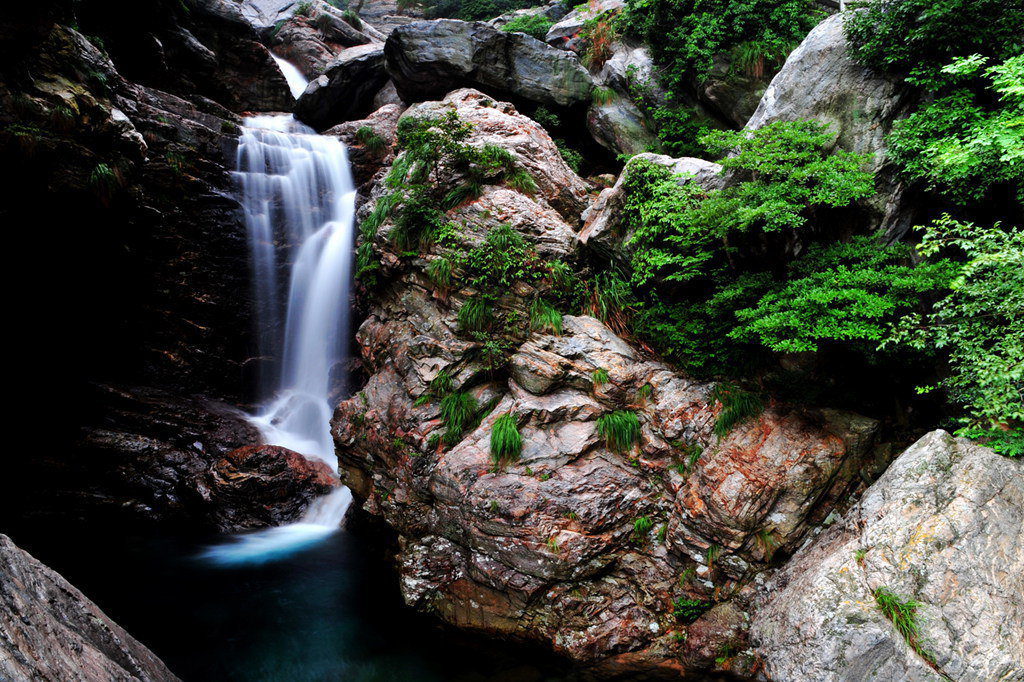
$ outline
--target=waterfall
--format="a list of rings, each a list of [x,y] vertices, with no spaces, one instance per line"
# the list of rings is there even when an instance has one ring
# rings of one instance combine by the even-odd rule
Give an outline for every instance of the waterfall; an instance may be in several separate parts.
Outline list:
[[[355,192],[345,148],[336,137],[321,136],[288,115],[263,115],[246,118],[239,142],[236,171],[250,243],[258,346],[261,357],[276,361],[261,370],[259,380],[260,408],[250,418],[269,444],[282,446],[327,463],[337,473],[337,463],[330,428],[333,401],[345,390],[349,297],[353,259]],[[252,563],[278,558],[319,540],[337,529],[352,496],[346,488],[342,487],[313,503],[300,522],[236,537],[232,543],[209,548],[203,556],[219,564]],[[286,295],[281,288],[284,278],[288,283]]]
[[[297,99],[302,95],[308,85],[307,81],[297,67],[282,58],[272,55],[285,78],[293,97]]]

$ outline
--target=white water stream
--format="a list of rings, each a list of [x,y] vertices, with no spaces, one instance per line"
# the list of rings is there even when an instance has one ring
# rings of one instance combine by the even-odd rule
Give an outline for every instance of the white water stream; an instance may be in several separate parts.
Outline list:
[[[238,148],[236,177],[240,186],[251,251],[253,287],[260,356],[273,361],[260,377],[261,408],[251,418],[268,444],[279,445],[327,463],[337,473],[337,463],[329,424],[334,400],[344,389],[348,331],[349,294],[352,275],[355,193],[345,148],[337,138],[319,135],[289,115],[262,115],[245,119]],[[261,562],[277,558],[307,546],[336,531],[352,497],[346,487],[342,487],[313,503],[300,522],[235,537],[232,543],[209,548],[205,556],[218,564]],[[294,66],[277,58],[294,93],[305,89],[305,81]],[[288,281],[287,295],[281,289],[282,279]]]

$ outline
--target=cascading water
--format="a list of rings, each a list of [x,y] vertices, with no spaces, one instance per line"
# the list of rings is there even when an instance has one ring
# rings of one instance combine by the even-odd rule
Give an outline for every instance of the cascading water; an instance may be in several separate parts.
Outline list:
[[[250,420],[260,429],[265,441],[326,462],[337,472],[337,465],[329,423],[333,398],[344,390],[344,361],[347,351],[349,290],[351,279],[355,193],[345,148],[337,138],[321,136],[288,115],[263,115],[245,119],[238,150],[237,171],[250,242],[259,349],[262,357],[277,361],[259,377],[261,408]],[[205,556],[219,563],[265,561],[299,549],[336,530],[352,496],[342,487],[313,503],[301,522],[238,537],[231,544],[210,548]],[[288,293],[282,296],[278,274],[283,269],[289,272]]]
[[[273,55],[274,59],[285,78],[293,97],[297,99],[302,95],[308,85],[307,81],[297,67],[282,58]]]

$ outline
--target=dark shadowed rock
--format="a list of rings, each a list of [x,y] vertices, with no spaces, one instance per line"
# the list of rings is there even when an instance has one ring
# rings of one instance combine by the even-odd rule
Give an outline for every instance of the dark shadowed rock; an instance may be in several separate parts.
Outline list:
[[[213,507],[213,515],[219,527],[236,529],[268,527],[298,518],[315,498],[325,495],[338,485],[337,479],[325,463],[308,459],[300,454],[279,446],[263,445],[250,445],[232,451],[215,463],[209,473],[210,489],[210,502]]]
[[[7,680],[50,680],[64,682],[116,681],[173,682],[179,680],[155,654],[115,623],[84,595],[62,577],[19,548],[5,535],[0,534],[0,678]]]
[[[617,95],[609,101],[592,104],[587,113],[587,127],[594,139],[605,148],[614,153],[632,155],[660,148],[659,140],[647,127],[643,116],[634,104],[626,98]]]
[[[504,32],[485,24],[448,20],[418,22],[397,28],[388,38],[385,49],[388,71],[402,97],[409,102],[439,97],[458,87],[477,88],[502,99],[512,98],[561,107],[572,107],[589,101],[593,85],[590,75],[572,54],[552,48],[525,34]]]
[[[387,81],[388,77],[384,64],[384,45],[379,42],[347,48],[329,64],[323,74],[311,82],[295,105],[295,116],[319,131],[369,113],[374,97]]]
[[[771,678],[780,682],[863,680],[1003,680],[1024,678],[1024,464],[998,455],[990,450],[935,430],[904,451],[841,520],[802,550],[761,588],[751,634]],[[903,599],[918,601],[919,644],[926,657],[914,651],[876,605],[874,592],[885,587]]]

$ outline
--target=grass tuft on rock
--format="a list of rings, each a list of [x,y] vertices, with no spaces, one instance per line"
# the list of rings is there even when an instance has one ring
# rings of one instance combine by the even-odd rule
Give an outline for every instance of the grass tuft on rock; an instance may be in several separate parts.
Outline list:
[[[720,402],[723,407],[716,419],[713,429],[716,436],[723,438],[729,434],[734,427],[761,413],[764,409],[764,403],[761,397],[755,393],[740,388],[731,384],[720,383],[716,386],[711,395],[712,402]]]
[[[563,321],[561,313],[543,299],[539,298],[532,303],[530,312],[531,322],[531,328],[538,331],[549,332],[559,336],[562,333]]]
[[[507,463],[517,461],[521,454],[522,448],[522,437],[518,429],[517,421],[511,413],[507,413],[498,417],[493,424],[490,439],[490,451],[492,463],[497,467]]]
[[[905,641],[915,652],[925,660],[934,665],[934,656],[924,649],[920,641],[920,624],[917,613],[922,603],[909,599],[903,599],[888,587],[883,586],[872,591],[876,604],[885,617],[891,621]]]
[[[370,126],[365,125],[356,130],[355,137],[357,143],[361,145],[368,151],[375,156],[380,156],[387,146],[385,139],[380,135]]]
[[[621,453],[627,452],[633,445],[640,441],[640,421],[634,412],[623,410],[618,410],[604,415],[597,420],[597,429],[599,434],[604,440],[608,448],[614,452]]]

